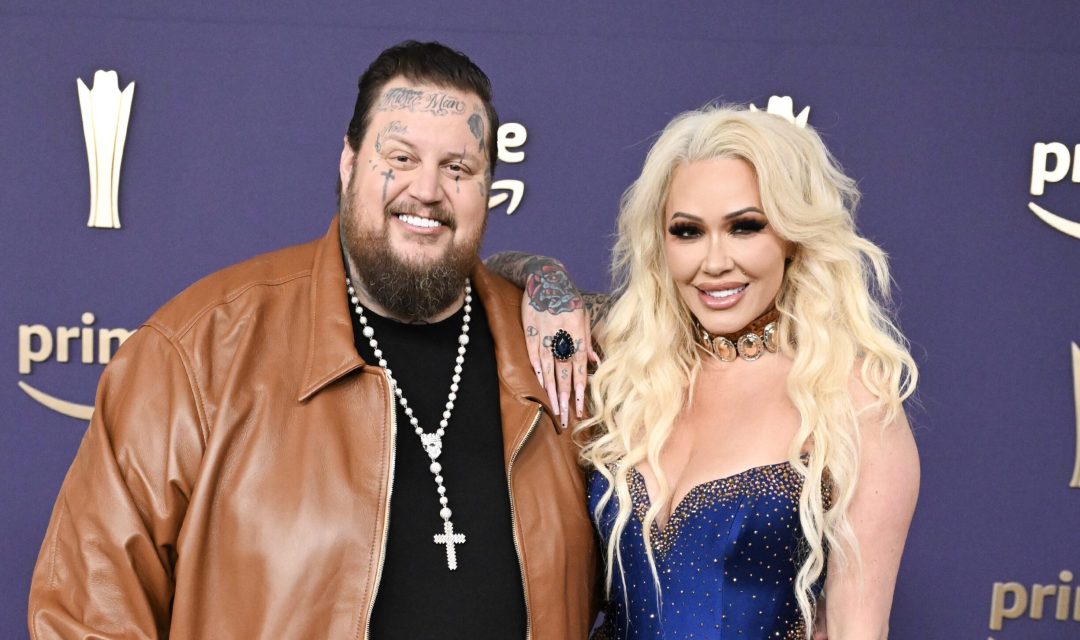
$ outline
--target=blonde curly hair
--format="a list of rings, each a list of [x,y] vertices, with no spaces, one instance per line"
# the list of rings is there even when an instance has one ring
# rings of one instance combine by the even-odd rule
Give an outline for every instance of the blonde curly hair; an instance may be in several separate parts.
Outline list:
[[[606,478],[609,485],[596,510],[596,518],[614,496],[619,507],[605,554],[609,593],[615,564],[622,565],[618,542],[632,512],[627,473],[644,460],[656,475],[662,497],[671,491],[658,459],[701,367],[702,350],[695,348],[692,315],[680,297],[666,266],[664,210],[674,170],[680,165],[715,158],[741,158],[754,169],[766,218],[779,237],[796,245],[775,303],[780,313],[779,338],[781,349],[793,362],[785,388],[800,417],[800,426],[787,451],[790,464],[804,477],[798,511],[806,553],[795,580],[795,593],[808,638],[814,626],[815,586],[826,566],[826,547],[842,566],[858,559],[858,547],[847,515],[859,471],[859,412],[854,405],[849,385],[856,370],[876,402],[862,411],[877,411],[884,425],[894,421],[917,384],[917,370],[904,339],[888,313],[890,277],[885,252],[856,232],[853,215],[860,196],[853,180],[844,174],[814,129],[798,127],[776,115],[727,106],[712,106],[679,115],[667,126],[649,152],[640,176],[623,195],[612,267],[618,296],[598,337],[606,358],[590,382],[591,419],[578,426],[578,434],[589,437],[581,453],[583,460]],[[643,527],[647,532],[669,497],[650,505]],[[659,587],[651,544],[646,534],[644,544]],[[833,505],[825,508],[823,478]],[[799,456],[808,447],[808,460]]]

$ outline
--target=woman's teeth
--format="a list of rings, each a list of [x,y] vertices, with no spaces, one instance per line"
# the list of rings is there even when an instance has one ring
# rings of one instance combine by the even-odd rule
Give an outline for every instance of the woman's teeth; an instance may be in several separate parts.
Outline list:
[[[715,298],[725,298],[739,293],[746,289],[746,284],[737,288],[731,289],[712,291],[705,291],[706,295]]]

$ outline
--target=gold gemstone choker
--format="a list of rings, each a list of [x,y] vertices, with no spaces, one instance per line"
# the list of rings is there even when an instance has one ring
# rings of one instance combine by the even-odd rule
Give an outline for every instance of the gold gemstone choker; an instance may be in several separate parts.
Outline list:
[[[770,307],[767,311],[752,322],[741,331],[712,337],[700,324],[695,321],[699,334],[700,346],[707,352],[724,362],[733,362],[738,356],[748,361],[758,360],[764,352],[776,353],[778,347],[777,338],[777,322],[780,312],[774,307]]]

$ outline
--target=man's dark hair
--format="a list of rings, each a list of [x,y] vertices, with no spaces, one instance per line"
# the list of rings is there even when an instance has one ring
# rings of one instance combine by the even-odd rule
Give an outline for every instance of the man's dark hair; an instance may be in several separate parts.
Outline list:
[[[486,74],[464,54],[449,48],[437,42],[420,42],[408,40],[384,50],[371,64],[358,81],[358,94],[353,113],[347,132],[348,143],[354,151],[358,150],[364,134],[370,124],[372,107],[388,82],[399,76],[413,82],[429,84],[449,89],[456,89],[474,94],[482,100],[488,123],[487,140],[487,151],[490,169],[493,174],[497,156],[497,134],[499,123],[497,114],[492,104],[492,94],[490,81]]]

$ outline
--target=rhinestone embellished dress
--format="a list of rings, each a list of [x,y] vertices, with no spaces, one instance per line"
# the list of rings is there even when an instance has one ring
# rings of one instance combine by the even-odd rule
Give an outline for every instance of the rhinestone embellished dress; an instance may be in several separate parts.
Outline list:
[[[629,487],[634,509],[620,541],[623,575],[615,565],[610,599],[604,610],[604,622],[592,635],[593,640],[623,639],[800,640],[806,635],[794,594],[794,580],[798,569],[802,536],[798,516],[798,499],[803,479],[788,462],[758,467],[696,486],[677,504],[662,531],[654,522],[651,537],[663,597],[658,598],[642,537],[642,523],[650,501],[643,476],[635,469],[630,470]],[[594,523],[606,545],[618,509],[614,496]],[[589,477],[589,507],[592,514],[608,485],[603,476],[594,470]]]

